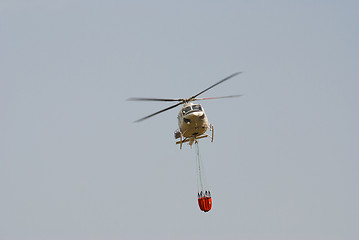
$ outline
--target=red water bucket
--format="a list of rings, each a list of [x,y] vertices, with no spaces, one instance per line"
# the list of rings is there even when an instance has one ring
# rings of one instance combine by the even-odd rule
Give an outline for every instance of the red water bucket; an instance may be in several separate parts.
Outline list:
[[[200,197],[199,199],[198,197],[198,202],[199,206],[202,211],[207,212],[211,210],[212,205],[212,201],[211,197]]]

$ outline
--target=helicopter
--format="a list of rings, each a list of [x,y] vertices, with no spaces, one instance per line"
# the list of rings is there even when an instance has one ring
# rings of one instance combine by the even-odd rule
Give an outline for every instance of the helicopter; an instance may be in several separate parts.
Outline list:
[[[183,104],[183,105],[177,116],[179,128],[174,132],[175,139],[180,139],[175,143],[180,145],[180,149],[182,149],[182,144],[188,142],[191,147],[194,142],[196,142],[200,139],[209,137],[213,143],[214,133],[214,129],[213,125],[209,123],[207,116],[202,105],[194,102],[195,101],[217,99],[229,98],[233,98],[243,96],[241,95],[234,95],[218,97],[202,98],[196,98],[200,95],[218,85],[243,72],[237,72],[221,80],[202,91],[188,98],[173,99],[161,98],[147,98],[135,97],[127,99],[130,101],[154,101],[175,102],[179,102],[176,104],[171,106],[149,115],[135,121],[136,122],[140,122],[152,117],[156,115],[174,108]],[[206,133],[208,129],[211,133],[211,135],[207,134]]]

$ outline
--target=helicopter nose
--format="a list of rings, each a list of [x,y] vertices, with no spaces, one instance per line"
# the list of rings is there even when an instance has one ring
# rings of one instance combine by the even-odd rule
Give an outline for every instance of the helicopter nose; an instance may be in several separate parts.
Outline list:
[[[201,119],[201,121],[204,117],[204,113],[198,112],[194,112],[192,113],[191,113],[185,116],[184,121],[188,124],[192,123],[190,122],[195,122],[199,120],[197,119]]]
[[[194,115],[195,118],[201,120],[203,120],[205,116],[206,115],[202,112],[195,112]]]
[[[203,113],[201,112],[194,112],[190,114],[194,117],[199,117],[203,115]]]

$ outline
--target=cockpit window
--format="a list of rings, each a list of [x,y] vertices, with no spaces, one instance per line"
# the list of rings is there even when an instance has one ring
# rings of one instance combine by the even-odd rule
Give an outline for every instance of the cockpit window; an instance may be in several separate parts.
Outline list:
[[[189,106],[187,107],[186,107],[182,109],[182,113],[185,114],[192,110],[190,106]]]
[[[202,111],[201,105],[194,105],[192,106],[193,110],[198,111]]]
[[[197,104],[197,105],[188,106],[182,109],[182,114],[185,115],[189,113],[190,112],[200,112],[198,111],[202,112],[203,111],[201,105]]]

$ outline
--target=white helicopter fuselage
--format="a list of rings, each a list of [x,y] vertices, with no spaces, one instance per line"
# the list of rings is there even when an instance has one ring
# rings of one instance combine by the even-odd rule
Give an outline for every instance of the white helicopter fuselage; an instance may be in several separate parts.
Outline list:
[[[181,133],[184,138],[195,139],[206,133],[210,126],[208,120],[208,119],[201,105],[190,102],[190,103],[185,104],[180,111],[178,115],[178,123],[179,129]]]

